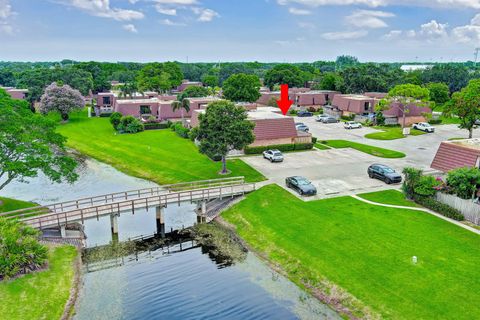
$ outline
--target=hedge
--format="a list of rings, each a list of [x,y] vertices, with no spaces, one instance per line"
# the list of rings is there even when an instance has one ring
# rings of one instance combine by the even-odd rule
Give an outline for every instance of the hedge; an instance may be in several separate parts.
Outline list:
[[[282,152],[295,151],[305,150],[309,150],[313,148],[313,143],[305,143],[303,144],[293,144],[273,145],[267,146],[249,147],[245,147],[244,149],[244,153],[247,154],[260,154],[267,150],[274,149],[276,149]]]
[[[162,122],[160,123],[146,123],[144,124],[145,130],[166,129],[169,128],[171,125],[171,123],[167,122]]]
[[[442,123],[442,119],[432,119],[427,122],[432,125],[437,125]]]
[[[450,218],[454,220],[461,221],[465,220],[464,215],[457,210],[449,206],[438,201],[431,197],[427,197],[415,196],[414,200],[419,204],[440,214],[446,217]]]

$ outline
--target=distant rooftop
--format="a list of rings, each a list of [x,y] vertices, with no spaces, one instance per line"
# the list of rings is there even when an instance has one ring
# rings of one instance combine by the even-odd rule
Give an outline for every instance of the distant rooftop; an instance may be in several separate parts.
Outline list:
[[[479,150],[480,150],[480,138],[472,138],[474,139],[470,139],[458,140],[448,141],[448,143],[450,143],[458,145],[472,149]]]
[[[287,118],[287,117],[281,114],[265,110],[254,110],[256,111],[252,111],[248,112],[248,118],[251,120],[259,120],[272,119]]]

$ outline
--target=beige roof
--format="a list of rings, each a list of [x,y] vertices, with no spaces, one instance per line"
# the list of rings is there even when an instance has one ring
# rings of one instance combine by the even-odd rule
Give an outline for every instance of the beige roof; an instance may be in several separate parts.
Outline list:
[[[459,145],[473,149],[478,150],[480,150],[480,138],[476,138],[472,139],[467,139],[461,140],[447,141],[450,143]]]

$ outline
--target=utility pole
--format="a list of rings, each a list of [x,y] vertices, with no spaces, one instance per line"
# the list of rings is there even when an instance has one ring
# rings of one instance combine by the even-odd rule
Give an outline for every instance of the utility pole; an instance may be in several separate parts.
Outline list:
[[[476,66],[478,58],[479,52],[480,52],[480,48],[478,46],[476,49],[475,47],[474,56],[474,66]]]

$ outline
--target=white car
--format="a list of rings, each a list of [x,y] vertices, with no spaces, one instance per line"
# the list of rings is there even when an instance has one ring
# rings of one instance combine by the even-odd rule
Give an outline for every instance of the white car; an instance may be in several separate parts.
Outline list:
[[[274,149],[275,150],[267,150],[263,152],[263,157],[266,159],[271,161],[272,162],[283,162],[284,158],[282,153],[278,150]]]
[[[435,130],[435,128],[428,123],[424,122],[420,122],[413,125],[413,129],[419,130],[422,131],[429,133],[433,133]]]
[[[352,121],[348,121],[344,123],[344,127],[345,129],[349,129],[362,128],[362,127],[361,123],[356,122]]]
[[[319,122],[323,122],[323,119],[330,117],[329,116],[325,114],[319,114],[321,115],[317,115],[315,118],[316,121]]]

